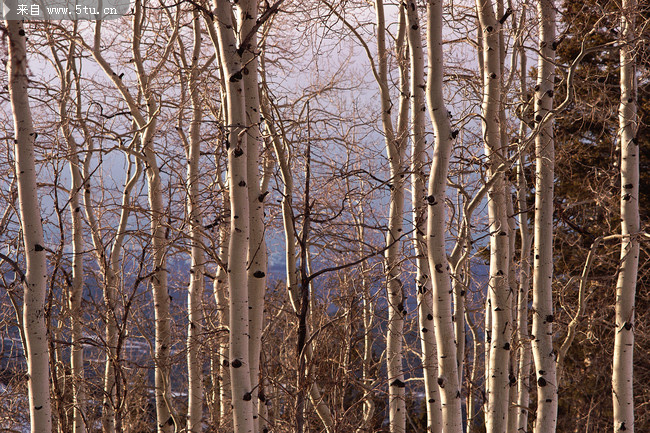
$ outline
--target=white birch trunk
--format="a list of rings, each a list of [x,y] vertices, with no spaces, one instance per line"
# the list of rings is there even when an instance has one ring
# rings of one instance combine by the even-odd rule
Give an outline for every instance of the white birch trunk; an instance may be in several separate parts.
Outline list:
[[[49,385],[49,363],[47,333],[44,314],[46,290],[46,255],[38,196],[34,149],[36,137],[34,130],[28,94],[26,39],[25,32],[21,22],[6,20],[6,26],[9,43],[9,58],[7,64],[8,87],[14,121],[15,142],[14,151],[21,225],[26,264],[23,300],[23,322],[26,347],[24,349],[27,360],[30,421],[32,433],[44,433],[51,432],[52,427]]]
[[[639,208],[639,148],[637,138],[638,123],[637,114],[637,81],[634,43],[635,37],[635,16],[637,12],[636,0],[623,0],[621,24],[622,32],[622,46],[620,50],[620,78],[621,98],[619,108],[619,144],[621,151],[621,233],[623,237],[621,244],[621,263],[617,281],[615,323],[615,334],[612,384],[613,388],[614,432],[634,433],[633,355],[634,349],[635,300],[639,255],[639,240],[634,236],[640,231]]]
[[[243,70],[243,83],[245,99],[245,120],[247,151],[247,175],[250,227],[250,236],[248,252],[249,328],[250,337],[249,342],[250,370],[252,391],[253,413],[256,431],[260,430],[260,420],[258,414],[260,382],[260,359],[267,266],[267,253],[265,240],[264,205],[265,191],[261,191],[260,174],[260,109],[258,79],[258,60],[257,33],[255,29],[258,12],[258,0],[241,0],[239,4],[240,44],[247,44],[241,46]]]
[[[71,226],[72,250],[72,282],[68,296],[68,306],[70,310],[70,337],[71,347],[70,368],[72,379],[72,402],[73,406],[72,427],[74,433],[85,433],[84,412],[86,397],[83,385],[84,379],[82,333],[83,311],[81,305],[83,290],[84,275],[83,256],[84,247],[80,203],[79,197],[83,182],[78,154],[78,145],[70,130],[70,119],[68,115],[68,100],[71,94],[72,82],[71,76],[74,65],[73,55],[77,46],[73,39],[69,47],[65,68],[59,58],[55,48],[51,45],[55,68],[60,79],[62,89],[59,103],[60,129],[68,148],[68,158],[71,180],[69,199]],[[80,89],[77,87],[77,96],[80,97]]]
[[[82,186],[82,182],[76,143],[73,137],[69,135],[65,138],[69,145],[69,161],[71,176],[70,199],[70,207],[72,226],[72,245],[73,249],[72,278],[72,285],[68,300],[71,319],[71,342],[72,346],[71,363],[71,372],[73,380],[73,433],[85,433],[85,425],[83,416],[86,399],[83,387],[84,377],[84,359],[82,339],[82,332],[83,312],[81,304],[83,293],[84,272],[83,257],[84,247],[79,195]]]
[[[519,216],[519,228],[521,244],[519,280],[519,290],[517,298],[517,337],[519,344],[519,355],[517,373],[517,381],[516,420],[515,428],[517,433],[527,433],[528,423],[529,389],[529,379],[532,362],[532,356],[528,331],[528,309],[531,267],[531,256],[532,240],[528,223],[527,184],[524,171],[524,165],[526,156],[520,146],[520,153],[517,166],[517,208]],[[522,101],[526,91],[527,57],[523,48],[523,44],[519,43],[520,57],[520,90]],[[519,129],[519,144],[521,145],[526,135],[526,124],[522,119]],[[522,17],[526,13],[522,10]]]
[[[452,308],[450,272],[445,245],[446,221],[447,214],[445,205],[448,168],[453,145],[453,137],[447,109],[444,103],[443,90],[444,70],[442,32],[442,0],[429,0],[427,12],[428,30],[427,40],[429,64],[427,91],[427,100],[430,117],[433,125],[435,137],[435,145],[426,201],[428,206],[427,229],[427,249],[433,292],[433,312],[438,353],[439,373],[438,382],[441,394],[443,431],[447,433],[462,433],[461,396],[458,371],[457,355],[452,318]]]
[[[228,289],[228,276],[227,272],[229,235],[229,228],[220,225],[220,236],[221,250],[219,255],[226,268],[219,266],[213,285],[213,289],[217,310],[217,317],[219,325],[224,329],[228,331],[229,336],[230,316]],[[229,338],[219,338],[219,383],[220,427],[227,428],[227,420],[231,419],[231,386],[229,364],[229,346],[228,342]],[[224,209],[229,202],[229,195],[226,190],[224,200]]]
[[[202,430],[203,396],[203,370],[201,361],[199,357],[199,347],[203,332],[202,300],[204,289],[204,253],[202,247],[202,219],[199,192],[199,184],[200,129],[202,114],[198,77],[198,62],[201,46],[201,29],[198,11],[194,10],[193,15],[193,41],[192,62],[188,81],[191,101],[192,115],[187,153],[188,164],[187,179],[187,218],[189,218],[191,250],[190,279],[188,290],[188,328],[187,343],[188,389],[187,432],[197,433]]]
[[[398,63],[400,67],[400,99],[398,117],[398,130],[396,134],[393,128],[391,113],[392,106],[388,86],[388,71],[386,41],[386,26],[383,0],[376,0],[375,4],[378,59],[379,68],[377,81],[380,88],[381,108],[381,117],[390,168],[391,189],[389,206],[388,229],[386,236],[385,269],[388,307],[388,320],[386,356],[389,394],[389,423],[391,433],[404,433],[406,428],[405,383],[403,368],[403,350],[402,346],[404,319],[406,313],[404,288],[400,278],[401,273],[400,264],[401,237],[403,233],[404,194],[404,179],[405,129],[408,106],[405,100],[408,93],[408,87],[403,56],[405,45],[405,20],[404,11],[400,9],[400,20],[396,45],[398,52]]]
[[[509,285],[509,224],[506,212],[507,207],[505,177],[501,172],[488,190],[488,209],[490,240],[490,277],[488,287],[488,303],[490,323],[489,355],[486,384],[487,391],[486,420],[487,430],[492,433],[501,433],[507,431],[508,421],[510,342],[511,328],[511,306],[512,292]],[[482,34],[483,78],[483,100],[482,104],[483,126],[483,137],[488,164],[488,178],[493,175],[506,156],[501,144],[501,124],[500,126],[502,96],[501,83],[501,55],[500,32],[501,26],[495,15],[491,0],[477,0],[477,10]]]
[[[154,268],[151,281],[154,303],[155,327],[155,377],[154,381],[158,432],[168,433],[178,425],[172,410],[171,391],[169,376],[170,366],[169,361],[171,338],[169,305],[170,301],[167,286],[166,251],[165,229],[162,221],[165,216],[160,175],[155,152],[153,140],[157,125],[157,104],[149,85],[150,78],[155,77],[168,57],[178,33],[178,22],[174,23],[173,30],[162,55],[149,74],[145,72],[140,47],[140,43],[143,33],[143,19],[144,9],[141,1],[136,1],[134,6],[132,52],[139,88],[147,103],[147,118],[143,115],[128,88],[103,57],[101,53],[101,21],[97,22],[92,52],[93,56],[108,78],[115,86],[127,105],[136,125],[140,129],[139,138],[140,146],[146,165],[146,171],[148,182],[148,197],[151,214],[150,227],[151,232]],[[121,250],[121,238],[119,246],[116,239],[111,255],[105,297],[105,301],[109,306],[106,340],[109,348],[105,377],[105,393],[103,423],[104,432],[109,433],[121,428],[120,421],[115,419],[113,396],[115,385],[115,373],[111,363],[116,361],[117,326],[115,312],[117,273],[119,261],[119,254],[112,254]],[[128,180],[123,197],[123,206],[128,206],[129,193],[138,175]],[[128,212],[121,212],[120,223],[122,237],[128,217]],[[136,175],[140,173],[138,164]]]
[[[411,76],[410,83],[412,135],[411,176],[412,188],[411,192],[413,223],[414,224],[413,239],[416,261],[416,278],[419,332],[424,380],[428,431],[433,433],[442,431],[442,418],[440,392],[437,382],[438,374],[438,365],[434,325],[433,294],[426,248],[426,203],[427,191],[424,180],[425,126],[425,114],[426,110],[425,99],[424,57],[417,5],[416,0],[410,0],[405,3],[407,19],[407,31],[409,47]]]
[[[245,433],[254,432],[252,392],[250,371],[251,367],[249,352],[249,299],[247,270],[248,266],[249,234],[250,221],[249,216],[249,202],[247,168],[247,134],[243,127],[246,123],[244,89],[242,81],[244,68],[235,38],[231,4],[226,0],[215,0],[216,11],[215,20],[218,33],[220,56],[226,81],[228,144],[228,183],[230,187],[230,229],[228,271],[228,282],[230,290],[230,331],[229,352],[234,429],[235,433]]]
[[[532,351],[535,363],[537,383],[537,414],[534,432],[539,433],[550,433],[555,431],[557,420],[557,398],[558,386],[556,374],[556,354],[553,348],[553,327],[554,317],[552,297],[553,257],[553,228],[554,170],[555,158],[553,128],[553,122],[544,122],[535,140],[536,169],[535,202],[533,297]],[[535,95],[535,121],[539,123],[552,110],[555,73],[554,59],[555,55],[555,6],[553,0],[540,0],[538,4],[540,53],[538,63],[538,76]]]

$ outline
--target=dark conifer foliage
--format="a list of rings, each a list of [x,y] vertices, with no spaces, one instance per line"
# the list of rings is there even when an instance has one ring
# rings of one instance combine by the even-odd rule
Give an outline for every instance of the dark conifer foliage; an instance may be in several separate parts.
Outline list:
[[[603,49],[587,55],[577,69],[574,102],[557,117],[555,134],[557,150],[555,217],[556,221],[555,254],[556,289],[560,324],[566,325],[575,313],[574,305],[577,299],[577,278],[581,273],[590,247],[597,237],[620,233],[619,191],[621,187],[619,173],[620,145],[617,140],[619,99],[620,101],[618,49]],[[579,426],[580,431],[598,432],[610,429],[612,421],[611,382],[614,311],[613,304],[619,261],[619,242],[610,242],[597,249],[598,254],[590,273],[588,306],[572,348],[567,357],[560,393],[558,431],[573,431]],[[561,4],[562,30],[557,52],[560,63],[566,65],[579,54],[582,44],[588,47],[606,44],[618,40],[620,26],[618,3],[601,0],[587,2],[568,0]],[[649,48],[650,32],[646,27],[637,44],[638,104],[639,128],[637,138],[641,149],[639,198],[641,230],[647,229],[650,222],[650,126],[647,121],[650,110]],[[650,279],[648,261],[648,247],[642,243],[637,291],[635,371],[635,389],[636,407],[647,407],[650,397],[646,384],[650,378],[650,363],[646,355],[650,349],[648,330],[650,299]],[[650,410],[637,411],[636,431],[650,431]],[[640,11],[639,22],[647,20],[649,13],[647,6]],[[560,86],[555,100],[562,101],[566,95],[565,88]]]

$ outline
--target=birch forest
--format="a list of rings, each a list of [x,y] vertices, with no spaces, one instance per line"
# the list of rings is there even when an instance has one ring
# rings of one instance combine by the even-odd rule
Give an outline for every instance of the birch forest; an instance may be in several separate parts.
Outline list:
[[[3,71],[0,78],[0,433],[308,433],[551,433],[650,432],[650,5],[642,0],[166,0],[133,0],[123,15],[94,20],[5,19],[0,24]]]

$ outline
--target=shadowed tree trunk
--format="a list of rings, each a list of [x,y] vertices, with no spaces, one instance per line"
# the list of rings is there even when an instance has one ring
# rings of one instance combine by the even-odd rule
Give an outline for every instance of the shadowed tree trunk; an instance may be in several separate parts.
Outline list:
[[[553,348],[553,327],[554,317],[552,297],[553,257],[553,212],[555,155],[553,129],[553,121],[544,122],[535,140],[536,165],[533,291],[533,302],[532,351],[535,363],[537,383],[537,414],[535,426],[535,433],[551,433],[555,431],[557,420],[557,398],[558,386],[556,372],[556,354]],[[537,3],[539,22],[539,43],[538,76],[535,91],[535,122],[540,123],[553,108],[553,98],[555,71],[554,61],[555,55],[555,6],[553,0],[541,0]]]
[[[634,433],[633,361],[635,322],[635,301],[639,256],[639,241],[636,236],[640,229],[639,208],[639,147],[637,137],[638,126],[637,111],[637,80],[634,42],[635,38],[635,19],[637,12],[636,0],[623,0],[621,13],[622,43],[620,51],[620,84],[621,92],[619,110],[619,131],[618,138],[621,151],[621,232],[623,236],[621,244],[621,263],[617,281],[615,315],[615,335],[612,384],[613,388],[614,432]]]

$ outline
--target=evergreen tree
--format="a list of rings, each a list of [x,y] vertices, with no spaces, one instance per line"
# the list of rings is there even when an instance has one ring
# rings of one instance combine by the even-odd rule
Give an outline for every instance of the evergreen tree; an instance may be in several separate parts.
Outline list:
[[[577,282],[592,244],[600,236],[620,233],[620,213],[618,204],[620,187],[619,165],[620,145],[617,141],[619,99],[619,54],[617,49],[601,49],[587,55],[576,69],[575,97],[568,109],[559,115],[556,122],[557,166],[555,213],[556,230],[555,251],[556,288],[559,292],[558,322],[568,324],[577,310]],[[572,431],[578,424],[590,431],[607,431],[612,425],[611,378],[611,357],[614,335],[614,295],[619,264],[620,242],[612,242],[599,247],[590,272],[588,291],[595,294],[588,301],[585,318],[581,320],[576,338],[565,362],[563,380],[560,391],[558,431]],[[617,3],[600,0],[584,2],[565,0],[561,8],[563,32],[558,40],[557,59],[566,66],[578,55],[582,46],[591,47],[618,41],[620,28],[620,16]],[[646,28],[637,43],[637,64],[639,77],[638,102],[640,123],[637,138],[641,149],[639,199],[642,230],[646,229],[650,220],[650,176],[647,171],[650,152],[650,128],[644,122],[650,112],[650,82],[647,78],[650,33]],[[650,399],[650,393],[639,385],[647,381],[650,362],[642,356],[649,351],[650,340],[642,325],[649,318],[646,312],[650,306],[647,249],[642,246],[637,294],[637,353],[635,357],[636,407],[641,409]],[[642,410],[637,410],[637,431],[650,431],[650,416]],[[559,86],[555,101],[562,101],[565,97],[565,88]],[[649,16],[647,8],[640,11],[639,22],[646,21]]]

